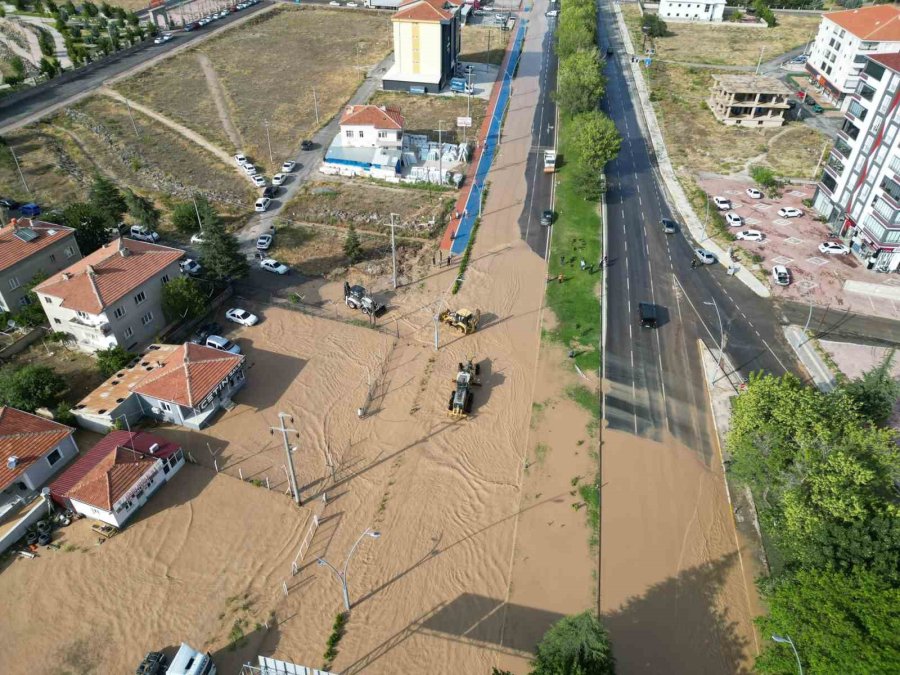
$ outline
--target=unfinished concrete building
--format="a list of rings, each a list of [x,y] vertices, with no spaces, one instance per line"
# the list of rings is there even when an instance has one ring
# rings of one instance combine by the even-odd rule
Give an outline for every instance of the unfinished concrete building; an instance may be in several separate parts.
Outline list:
[[[783,125],[785,112],[789,109],[788,102],[790,91],[784,84],[774,78],[754,75],[713,75],[715,81],[708,103],[718,121],[731,126],[766,127],[775,127]]]

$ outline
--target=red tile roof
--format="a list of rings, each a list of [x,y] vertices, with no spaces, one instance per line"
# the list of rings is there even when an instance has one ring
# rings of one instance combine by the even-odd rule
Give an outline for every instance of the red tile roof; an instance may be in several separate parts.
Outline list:
[[[106,450],[104,454],[67,493],[66,497],[109,511],[113,511],[113,505],[131,489],[158,460],[157,458],[140,454],[130,449],[116,446]]]
[[[868,56],[870,59],[877,62],[894,71],[900,74],[900,53],[891,53],[887,54],[877,54]]]
[[[402,129],[404,124],[404,118],[396,108],[372,105],[353,105],[346,107],[340,121],[341,125],[349,125],[372,126],[379,129]]]
[[[462,3],[444,0],[411,0],[402,4],[397,12],[392,16],[392,20],[396,20],[426,22],[438,22],[452,18],[454,12],[448,11],[448,6],[453,8],[457,7]]]
[[[47,454],[74,431],[69,427],[11,407],[0,407],[0,490],[4,489],[17,480],[19,476],[35,462]],[[7,462],[12,456],[17,458],[16,466],[10,469]]]
[[[857,37],[869,41],[885,41],[889,42],[900,41],[900,7],[894,4],[890,5],[885,4],[826,13],[822,15]]]
[[[44,281],[35,288],[39,292],[62,299],[62,307],[92,314],[98,314],[181,258],[185,253],[180,250],[145,242],[119,238]]]
[[[68,238],[74,246],[74,229],[46,222],[25,218],[19,219],[12,219],[8,225],[0,227],[0,270],[4,270],[57,242]],[[39,236],[31,241],[25,241],[16,235],[16,231],[22,228],[29,228]]]
[[[134,385],[133,391],[158,399],[194,408],[208,395],[234,370],[243,362],[244,356],[228,353],[208,347],[186,342],[164,357],[160,366],[156,368],[144,378]]]
[[[179,450],[180,446],[160,436],[145,432],[131,432],[122,430],[110,432],[62,473],[50,486],[53,499],[63,506],[69,508],[67,501],[70,491],[78,485],[100,463],[117,448],[135,451],[140,454],[164,459]],[[155,444],[160,447],[151,455],[148,449]]]

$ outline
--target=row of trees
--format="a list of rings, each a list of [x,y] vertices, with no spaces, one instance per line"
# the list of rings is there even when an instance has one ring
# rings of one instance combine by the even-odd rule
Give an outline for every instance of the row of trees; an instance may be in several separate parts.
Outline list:
[[[736,398],[727,445],[733,457],[731,475],[753,488],[763,528],[772,543],[773,576],[760,581],[760,589],[769,607],[769,615],[759,620],[764,635],[791,635],[806,666],[813,672],[900,672],[900,500],[897,487],[900,476],[900,448],[896,432],[882,427],[900,393],[900,384],[890,377],[890,358],[876,368],[826,394],[804,384],[793,376],[754,375],[746,391]],[[791,650],[771,642],[756,662],[761,673],[785,673],[795,667]]]

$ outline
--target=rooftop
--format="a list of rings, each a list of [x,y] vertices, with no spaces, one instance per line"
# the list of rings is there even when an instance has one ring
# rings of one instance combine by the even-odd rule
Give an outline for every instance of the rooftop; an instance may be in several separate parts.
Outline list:
[[[138,288],[184,255],[184,251],[151,243],[119,238],[94,252],[39,284],[35,290],[62,300],[62,307],[91,314],[97,314]]]
[[[753,93],[790,95],[791,91],[781,82],[775,78],[764,76],[748,75],[714,74],[712,78],[727,91]]]
[[[404,119],[398,108],[372,105],[352,105],[346,107],[339,124],[348,125],[373,126],[379,129],[397,129],[402,130],[404,123]]]
[[[890,53],[886,54],[878,54],[870,55],[868,58],[886,67],[895,72],[900,73],[900,53]]]
[[[135,486],[149,469],[158,461],[155,457],[143,455],[127,448],[114,446],[98,454],[93,465],[76,484],[67,491],[66,497],[109,511],[113,511],[113,506]]]
[[[451,19],[456,9],[463,3],[452,0],[409,0],[401,5],[397,12],[392,16],[392,20],[424,22],[439,22]]]
[[[864,40],[893,42],[900,41],[900,7],[895,4],[884,4],[826,13],[822,16],[829,19],[855,36]]]
[[[25,471],[36,461],[48,453],[73,432],[71,428],[53,421],[10,407],[0,407],[0,490],[6,489]],[[8,463],[11,457],[17,458],[15,467],[10,468]]]
[[[51,245],[66,238],[70,238],[73,244],[74,229],[37,220],[25,218],[17,219],[13,218],[7,225],[0,227],[0,270],[4,270],[12,266]]]

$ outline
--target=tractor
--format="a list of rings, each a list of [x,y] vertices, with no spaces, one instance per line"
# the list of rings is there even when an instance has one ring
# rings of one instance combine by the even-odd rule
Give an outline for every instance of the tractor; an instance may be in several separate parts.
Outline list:
[[[459,309],[454,312],[448,309],[441,312],[439,316],[440,321],[458,330],[464,335],[474,333],[477,329],[481,314],[479,310]]]
[[[365,314],[377,315],[384,311],[385,307],[384,304],[377,302],[374,298],[370,296],[367,290],[361,285],[351,285],[345,281],[344,286],[344,296],[346,305],[352,309],[359,309]]]
[[[453,417],[466,417],[471,413],[473,401],[472,387],[482,385],[479,377],[481,365],[474,363],[471,358],[464,364],[459,362],[457,375],[453,381],[456,387],[450,394],[448,405],[448,412]]]

